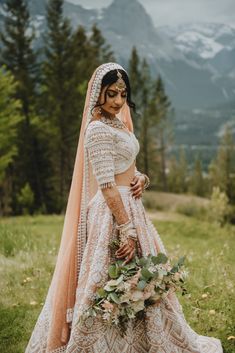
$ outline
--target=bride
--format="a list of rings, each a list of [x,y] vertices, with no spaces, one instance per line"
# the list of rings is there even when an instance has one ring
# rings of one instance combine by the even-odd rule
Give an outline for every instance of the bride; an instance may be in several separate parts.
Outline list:
[[[98,67],[93,74],[88,85],[71,187],[65,217],[61,242],[53,278],[45,302],[26,349],[25,353],[148,353],[222,353],[220,339],[198,335],[187,323],[176,295],[172,293],[158,303],[147,308],[145,317],[129,324],[125,335],[121,335],[115,325],[110,327],[106,326],[101,319],[90,317],[83,321],[79,320],[82,314],[92,302],[96,288],[104,285],[108,279],[108,268],[111,258],[109,243],[118,235],[121,241],[119,249],[115,253],[116,258],[129,262],[136,253],[144,256],[166,251],[157,231],[147,216],[141,200],[142,193],[149,186],[149,177],[136,169],[135,162],[139,149],[139,143],[134,134],[130,110],[135,105],[131,100],[131,90],[127,73],[118,63],[107,63]]]

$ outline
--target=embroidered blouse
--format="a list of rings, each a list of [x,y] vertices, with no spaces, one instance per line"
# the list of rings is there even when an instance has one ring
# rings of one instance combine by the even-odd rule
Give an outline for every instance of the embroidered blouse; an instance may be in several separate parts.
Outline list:
[[[134,133],[114,128],[98,120],[90,122],[86,130],[84,142],[86,148],[88,152],[88,157],[91,163],[94,175],[95,175],[100,188],[112,187],[115,183],[114,175],[124,172],[130,167],[135,160],[140,148],[139,143]],[[137,169],[135,168],[136,173],[138,173]]]

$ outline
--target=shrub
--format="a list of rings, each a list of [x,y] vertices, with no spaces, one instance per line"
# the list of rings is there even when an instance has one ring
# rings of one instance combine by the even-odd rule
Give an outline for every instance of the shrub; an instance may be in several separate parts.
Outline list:
[[[227,196],[224,192],[220,191],[220,187],[213,187],[210,204],[209,205],[209,209],[208,216],[209,220],[221,226],[225,224],[228,219],[229,214],[230,210],[229,205],[229,200]]]
[[[29,184],[30,183],[26,183],[22,189],[21,188],[20,192],[17,196],[17,200],[22,212],[24,215],[31,214],[32,214],[32,210],[34,202],[34,194]]]
[[[176,208],[176,212],[191,217],[193,217],[201,219],[205,219],[206,217],[207,211],[205,207],[197,205],[195,202],[193,202],[189,203],[179,204]]]
[[[153,210],[163,211],[167,209],[166,205],[163,203],[161,198],[159,198],[152,193],[150,192],[148,192],[143,195],[143,203],[145,208]]]

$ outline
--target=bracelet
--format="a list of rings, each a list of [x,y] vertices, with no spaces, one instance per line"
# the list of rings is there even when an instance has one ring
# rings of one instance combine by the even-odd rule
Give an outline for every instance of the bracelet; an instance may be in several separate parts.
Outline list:
[[[130,220],[125,223],[120,225],[117,225],[116,227],[119,231],[119,236],[121,245],[122,245],[127,242],[128,239],[131,239],[137,241],[137,236],[136,229],[134,226],[132,221]]]
[[[117,229],[120,230],[124,230],[128,228],[128,226],[131,226],[129,225],[133,226],[132,222],[133,221],[129,220],[127,222],[116,226]]]
[[[129,220],[129,221],[123,224],[119,225],[118,224],[116,228],[119,230],[119,234],[125,234],[130,231],[130,230],[135,229],[135,228],[131,220]]]
[[[127,232],[123,234],[123,233],[119,235],[120,239],[120,244],[121,246],[127,243],[129,239],[134,240],[136,243],[137,241],[137,237],[136,230],[134,233],[133,230],[133,229],[129,231],[131,232]]]
[[[145,174],[140,172],[137,170],[135,172],[135,176],[144,176],[145,180],[144,186],[144,190],[150,185],[150,181],[149,177]]]
[[[144,190],[148,188],[150,184],[150,180],[149,177],[145,174],[141,174],[145,177]]]

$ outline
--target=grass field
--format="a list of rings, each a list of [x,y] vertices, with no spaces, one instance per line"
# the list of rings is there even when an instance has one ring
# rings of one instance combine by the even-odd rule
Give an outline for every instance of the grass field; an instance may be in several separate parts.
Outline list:
[[[168,251],[168,255],[174,258],[185,254],[187,258],[187,267],[189,271],[189,277],[187,285],[188,293],[185,297],[180,297],[180,301],[183,307],[186,318],[193,329],[202,335],[214,336],[221,339],[225,353],[235,352],[235,339],[230,337],[235,336],[235,285],[234,281],[235,275],[235,226],[227,226],[220,228],[212,224],[181,215],[159,212],[151,213],[151,217]],[[53,271],[63,223],[63,216],[25,216],[0,220],[0,274],[1,278],[0,321],[0,353],[23,353],[45,298]]]

